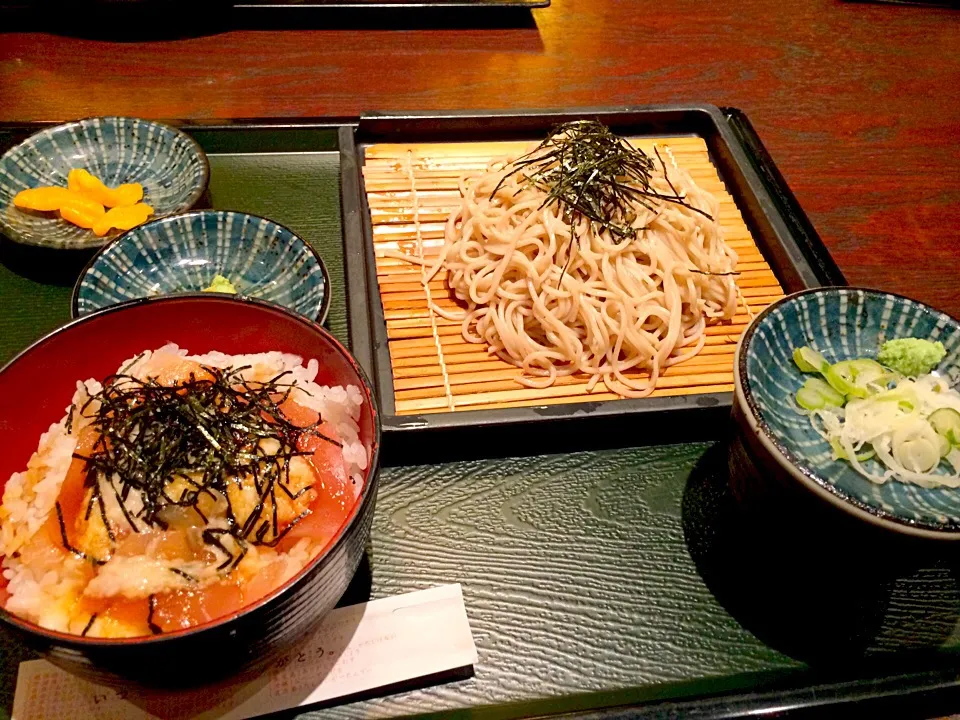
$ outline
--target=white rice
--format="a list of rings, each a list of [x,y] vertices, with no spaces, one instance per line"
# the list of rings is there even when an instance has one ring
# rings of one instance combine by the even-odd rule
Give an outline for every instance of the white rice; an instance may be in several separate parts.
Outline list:
[[[12,475],[6,484],[0,509],[0,550],[4,578],[8,579],[6,610],[51,629],[80,633],[86,620],[71,617],[70,609],[81,593],[95,598],[122,594],[129,597],[141,597],[170,588],[170,583],[183,582],[164,565],[147,556],[114,558],[99,569],[97,577],[88,583],[83,562],[69,555],[65,562],[62,554],[52,563],[32,556],[27,563],[17,554],[50,517],[72,460],[82,419],[74,412],[74,433],[67,433],[67,415],[43,434],[26,470]],[[287,370],[289,381],[295,385],[294,401],[320,413],[322,420],[334,427],[343,445],[343,455],[350,479],[360,484],[369,459],[357,431],[364,396],[358,386],[328,387],[315,384],[320,365],[313,358],[304,365],[302,357],[278,352],[231,356],[218,352],[190,356],[187,350],[169,344],[123,362],[118,371],[143,379],[184,358],[204,365],[226,369],[252,366],[242,374],[248,380],[268,380]],[[305,538],[282,556],[267,548],[252,548],[240,566],[250,576],[272,562],[285,561],[284,582],[305,566],[317,549]],[[78,407],[102,388],[97,380],[80,381],[71,402]],[[199,568],[185,568],[197,574]]]
[[[36,533],[49,517],[72,459],[72,454],[76,445],[76,438],[66,432],[65,419],[53,425],[41,436],[38,449],[29,460],[27,471],[12,474],[5,487],[0,514],[0,554],[9,556],[15,552]]]

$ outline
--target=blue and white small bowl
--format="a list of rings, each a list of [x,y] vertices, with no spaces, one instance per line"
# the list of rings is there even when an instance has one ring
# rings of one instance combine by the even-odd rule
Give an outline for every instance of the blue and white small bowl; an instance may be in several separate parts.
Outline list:
[[[21,190],[43,186],[66,186],[68,173],[75,168],[85,168],[109,186],[138,182],[144,187],[144,202],[152,206],[156,218],[188,211],[202,197],[209,180],[209,166],[204,152],[194,140],[176,128],[160,123],[135,118],[117,117],[95,117],[52,127],[36,133],[11,149],[0,158],[0,230],[12,241],[27,245],[61,249],[78,249],[100,247],[117,235],[98,237],[91,230],[78,227],[61,219],[56,213],[37,213],[16,208],[12,199]]]
[[[857,518],[905,534],[943,540],[960,540],[960,489],[922,487],[893,480],[879,486],[860,475],[845,461],[833,459],[830,446],[812,428],[808,418],[796,412],[793,397],[806,379],[791,358],[794,348],[808,344],[821,352],[829,362],[876,356],[883,341],[900,337],[916,337],[942,341],[948,353],[937,369],[954,385],[960,380],[960,322],[928,306],[901,296],[868,289],[843,287],[808,290],[785,297],[760,313],[743,334],[737,349],[735,363],[735,413],[748,440],[746,446],[757,448],[784,473],[780,473]]]
[[[330,301],[330,283],[324,263],[310,245],[287,228],[265,218],[232,211],[198,211],[148,222],[124,234],[98,252],[87,265],[74,288],[72,303],[73,317],[79,317],[103,308],[133,299],[181,293],[194,293],[208,288],[217,274],[226,277],[242,296],[260,299],[285,307],[321,324],[325,321]]]

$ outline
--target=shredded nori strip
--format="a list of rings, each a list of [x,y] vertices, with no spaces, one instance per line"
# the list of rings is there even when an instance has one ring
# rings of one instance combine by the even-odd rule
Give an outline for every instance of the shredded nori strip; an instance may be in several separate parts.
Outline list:
[[[93,613],[90,618],[87,624],[81,633],[81,637],[85,637],[92,627],[97,617],[98,613]]]
[[[196,583],[198,582],[197,578],[187,572],[175,567],[170,567],[169,570],[174,573],[182,577],[186,580],[191,583]]]
[[[225,369],[206,367],[178,385],[164,385],[154,378],[143,380],[121,372],[104,380],[101,391],[91,396],[80,410],[100,437],[88,456],[73,455],[86,462],[85,486],[94,488],[86,516],[96,502],[113,541],[113,533],[108,522],[99,479],[109,483],[132,530],[139,531],[137,524],[166,529],[167,524],[161,515],[163,509],[174,506],[193,508],[207,525],[207,517],[198,506],[201,495],[225,499],[227,528],[207,528],[202,534],[203,541],[228,555],[217,569],[233,569],[245,555],[249,544],[275,545],[300,518],[282,528],[277,514],[276,487],[295,500],[311,486],[292,494],[289,487],[291,458],[313,454],[298,449],[304,436],[319,438],[340,447],[341,443],[319,431],[320,421],[306,428],[291,423],[280,408],[295,389],[285,371],[265,382],[246,381],[241,373],[248,368]],[[227,487],[245,477],[252,478],[259,499],[253,511],[239,523]],[[142,509],[132,514],[125,501],[135,492],[142,501]],[[64,547],[81,557],[85,556],[67,544],[67,537],[58,505]]]
[[[98,505],[100,516],[106,530],[108,536],[111,542],[116,542],[116,537],[111,524],[108,519],[99,481],[94,483],[89,503],[88,503],[84,519],[89,520],[94,503]],[[73,457],[78,457],[75,453]]]
[[[121,494],[117,490],[114,485],[114,493],[118,503],[124,516],[134,533],[139,533],[139,529],[130,514],[126,507],[124,499]],[[123,495],[127,495],[129,490],[129,486],[124,486]]]
[[[664,178],[668,185],[671,189],[674,195],[679,197],[679,193],[669,178],[669,177],[666,165],[655,144],[653,148],[657,158],[660,162]]]
[[[741,273],[737,271],[715,272],[705,271],[692,268],[687,269],[693,273],[711,276],[739,276]]]
[[[162,628],[153,622],[153,618],[156,610],[156,598],[154,594],[148,596],[148,609],[147,624],[152,633],[156,635],[163,632]]]
[[[558,125],[537,148],[512,162],[491,195],[491,200],[509,177],[519,174],[530,185],[541,188],[548,194],[541,207],[558,202],[571,227],[582,217],[607,230],[615,243],[635,239],[643,228],[631,227],[637,218],[632,206],[639,204],[654,212],[655,207],[650,201],[667,202],[682,206],[712,220],[712,216],[688,203],[678,192],[667,175],[666,166],[656,150],[667,183],[674,194],[664,194],[654,189],[651,182],[655,168],[653,159],[597,121],[581,120]]]
[[[96,495],[100,511],[101,518],[111,542],[116,542],[116,538],[106,513],[105,503],[98,483],[97,488]]]
[[[82,551],[74,547],[69,541],[67,534],[66,526],[64,521],[62,508],[58,500],[55,504],[55,511],[57,516],[61,539],[64,548],[73,554],[78,558],[82,560],[88,560],[97,565],[103,565],[106,561],[93,558]]]

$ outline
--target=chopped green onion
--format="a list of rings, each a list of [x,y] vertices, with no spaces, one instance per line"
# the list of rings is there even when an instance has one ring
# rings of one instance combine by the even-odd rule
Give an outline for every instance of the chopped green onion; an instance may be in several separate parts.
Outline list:
[[[869,393],[866,389],[857,385],[855,381],[856,377],[856,373],[854,361],[842,361],[832,365],[825,370],[824,376],[829,384],[838,392],[848,397],[861,398],[867,397]]]
[[[960,412],[952,408],[941,408],[932,413],[928,419],[931,425],[937,434],[945,438],[951,445],[960,446]]]
[[[892,445],[892,453],[895,460],[907,471],[921,473],[927,473],[938,465],[941,457],[939,443],[934,443],[923,437],[913,436],[898,442],[895,438]]]
[[[842,407],[844,403],[844,397],[820,378],[809,378],[796,393],[796,400],[798,405],[807,410],[821,409],[828,406]]]
[[[793,359],[798,368],[805,373],[824,372],[829,365],[825,358],[818,352],[808,346],[804,346],[795,349],[793,355]]]
[[[849,457],[837,438],[831,438],[830,443],[836,459],[849,460]],[[871,449],[863,453],[857,454],[856,458],[858,462],[865,462],[875,456],[875,452]]]

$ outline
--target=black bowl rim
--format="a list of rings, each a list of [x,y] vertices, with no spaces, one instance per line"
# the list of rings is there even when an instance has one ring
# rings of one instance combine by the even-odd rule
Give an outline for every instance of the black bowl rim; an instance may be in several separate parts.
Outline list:
[[[809,487],[827,493],[826,498],[832,500],[837,506],[873,523],[898,531],[930,538],[960,540],[960,526],[914,520],[884,510],[865,503],[829,482],[811,469],[771,432],[769,425],[763,417],[751,391],[747,376],[746,353],[742,349],[747,347],[761,321],[774,310],[799,297],[812,294],[833,294],[857,292],[876,297],[890,297],[909,302],[917,306],[923,311],[937,317],[945,318],[956,326],[960,326],[959,320],[927,304],[901,294],[860,286],[838,286],[813,288],[791,293],[765,308],[756,316],[742,335],[737,351],[737,384],[754,420],[765,438],[782,457],[774,459],[795,477],[797,473],[810,483]]]
[[[353,515],[323,552],[314,557],[294,576],[281,586],[262,598],[226,616],[189,628],[153,636],[140,636],[129,638],[93,638],[46,629],[22,619],[0,607],[0,623],[6,623],[27,634],[38,636],[61,647],[84,648],[105,648],[135,645],[153,645],[180,640],[185,637],[217,629],[239,621],[269,604],[278,604],[284,595],[293,591],[294,586],[306,581],[310,573],[347,540],[351,530],[362,515],[365,507],[375,500],[371,489],[378,473],[382,433],[380,411],[375,391],[362,367],[347,349],[328,331],[317,323],[275,304],[254,299],[214,293],[192,293],[132,300],[105,308],[67,323],[45,335],[20,352],[0,368],[0,376],[12,365],[30,354],[33,350],[64,331],[102,316],[146,304],[187,302],[192,300],[229,302],[252,305],[268,311],[284,314],[313,331],[317,331],[346,358],[360,379],[368,400],[374,426],[374,435],[371,451],[371,461],[365,473],[365,482],[360,501],[356,505]]]
[[[191,192],[182,207],[166,214],[155,216],[155,220],[183,213],[192,209],[206,191],[209,185],[211,171],[208,157],[197,141],[183,130],[170,124],[141,117],[116,115],[105,115],[101,116],[89,116],[44,128],[32,134],[0,155],[0,163],[3,163],[7,156],[37,137],[74,127],[78,127],[96,120],[130,120],[165,128],[182,137],[192,148],[201,165],[201,180]],[[67,246],[52,245],[48,243],[33,241],[29,238],[18,233],[11,233],[5,224],[0,221],[0,228],[11,241],[23,245],[61,250],[79,250],[105,246],[112,241],[108,238],[96,238]]]
[[[331,302],[331,284],[327,268],[322,258],[314,247],[297,233],[286,226],[270,218],[242,211],[230,210],[201,209],[155,218],[121,234],[100,247],[83,268],[73,288],[71,296],[71,315],[74,320],[82,317],[79,312],[79,296],[81,287],[86,276],[102,256],[134,232],[153,225],[188,218],[210,214],[233,214],[268,222],[290,234],[294,240],[300,242],[309,252],[319,265],[324,281],[324,295],[316,317],[307,319],[322,325],[326,322]],[[196,293],[188,291],[181,293],[168,293],[157,297],[181,297]],[[264,300],[263,302],[283,308],[295,314],[300,314],[280,304]],[[221,293],[204,293],[208,295],[233,295]],[[234,297],[247,297],[240,294]]]

